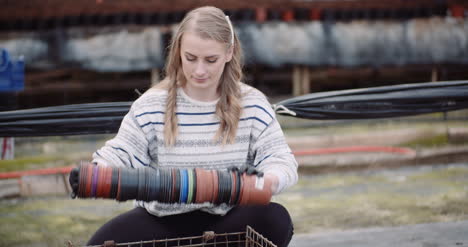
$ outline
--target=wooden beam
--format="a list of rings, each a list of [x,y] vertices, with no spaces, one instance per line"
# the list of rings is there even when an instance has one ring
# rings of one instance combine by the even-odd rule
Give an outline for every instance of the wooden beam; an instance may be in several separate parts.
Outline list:
[[[293,65],[292,82],[292,92],[293,96],[297,96],[301,95],[301,70],[300,66],[296,65],[294,67]]]
[[[308,66],[304,66],[302,69],[301,88],[302,86],[301,94],[309,94],[310,92],[310,74],[309,68]]]

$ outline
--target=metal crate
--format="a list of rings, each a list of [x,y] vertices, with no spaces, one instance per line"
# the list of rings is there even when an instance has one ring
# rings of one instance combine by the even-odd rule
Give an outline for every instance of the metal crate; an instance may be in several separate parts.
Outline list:
[[[116,243],[113,241],[107,241],[101,245],[85,246],[88,247],[115,247],[119,246],[126,247],[141,247],[145,246],[152,247],[275,247],[277,246],[257,232],[251,227],[247,226],[245,232],[225,233],[219,234],[209,231],[200,236],[166,239],[143,241],[123,243]],[[74,246],[70,241],[67,246],[74,247]]]

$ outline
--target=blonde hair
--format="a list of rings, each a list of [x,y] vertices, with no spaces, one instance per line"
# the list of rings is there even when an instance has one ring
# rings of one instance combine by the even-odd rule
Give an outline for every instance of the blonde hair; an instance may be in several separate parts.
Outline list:
[[[221,10],[215,7],[208,6],[195,9],[189,12],[181,22],[171,41],[165,68],[165,77],[160,84],[154,87],[165,89],[168,91],[164,121],[164,137],[166,146],[174,146],[178,132],[178,126],[176,113],[177,103],[177,87],[183,87],[186,83],[186,79],[183,74],[180,50],[182,37],[185,32],[190,31],[194,32],[202,38],[211,39],[226,44],[227,49],[233,48],[232,59],[225,65],[224,70],[220,78],[220,82],[217,90],[220,95],[220,98],[217,104],[215,113],[220,122],[219,128],[215,136],[215,141],[221,141],[223,145],[234,142],[238,125],[242,109],[241,102],[240,82],[242,78],[242,52],[240,43],[229,20]]]

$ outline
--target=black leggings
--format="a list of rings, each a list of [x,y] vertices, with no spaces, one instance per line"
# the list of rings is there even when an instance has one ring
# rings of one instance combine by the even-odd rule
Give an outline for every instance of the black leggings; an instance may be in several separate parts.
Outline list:
[[[286,247],[289,243],[293,234],[293,225],[289,213],[282,205],[275,203],[271,203],[264,206],[248,206],[236,207],[232,209],[224,216],[215,215],[199,211],[195,211],[183,214],[159,217],[150,214],[143,208],[138,207],[116,217],[103,225],[89,240],[88,245],[99,245],[108,240],[113,240],[117,243],[133,242],[138,241],[195,236],[200,236],[206,231],[213,231],[217,233],[242,232],[246,230],[246,225],[249,225],[255,230],[271,241],[279,247]]]

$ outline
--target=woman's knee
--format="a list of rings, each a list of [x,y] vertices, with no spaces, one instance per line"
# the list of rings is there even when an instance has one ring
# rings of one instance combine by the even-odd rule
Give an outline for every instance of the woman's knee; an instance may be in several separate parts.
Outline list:
[[[94,245],[101,244],[105,241],[109,240],[113,240],[117,242],[127,242],[132,241],[134,237],[138,239],[146,237],[145,231],[148,227],[148,222],[149,215],[144,208],[135,208],[120,215],[119,215],[107,222],[96,231],[93,235],[88,242],[88,245]]]
[[[292,220],[288,211],[285,207],[280,204],[276,203],[271,203],[265,207],[260,214],[262,216],[258,220],[254,227],[255,228],[257,227],[259,231],[265,233],[266,237],[273,241],[277,246],[287,246],[291,239],[293,234],[293,225]]]
[[[270,223],[272,225],[292,225],[292,222],[291,217],[288,211],[285,207],[280,204],[272,202],[273,203],[268,204],[264,210],[263,208],[263,221],[266,222]]]

